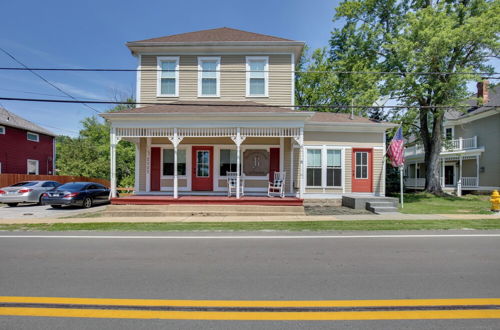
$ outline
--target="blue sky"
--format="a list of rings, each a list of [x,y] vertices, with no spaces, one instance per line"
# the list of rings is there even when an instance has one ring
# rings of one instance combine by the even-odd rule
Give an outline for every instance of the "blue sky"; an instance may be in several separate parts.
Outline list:
[[[136,68],[136,60],[125,46],[125,42],[225,26],[297,40],[304,41],[313,48],[326,46],[333,26],[332,19],[337,1],[311,0],[265,0],[242,1],[234,0],[201,1],[195,0],[171,1],[110,1],[106,0],[66,1],[55,0],[31,1],[3,1],[2,6],[2,28],[0,32],[0,45],[28,66],[35,67],[127,68]],[[78,99],[113,99],[133,94],[135,90],[135,73],[115,73],[39,72],[46,78]],[[45,127],[58,134],[75,135],[81,127],[80,122],[83,118],[92,115],[93,111],[79,104],[62,104],[1,101],[1,105],[9,110]],[[10,72],[0,71],[0,95],[8,97],[41,98],[67,98],[29,72]],[[13,60],[0,52],[0,66],[19,66]],[[107,105],[91,105],[99,110],[108,109]]]

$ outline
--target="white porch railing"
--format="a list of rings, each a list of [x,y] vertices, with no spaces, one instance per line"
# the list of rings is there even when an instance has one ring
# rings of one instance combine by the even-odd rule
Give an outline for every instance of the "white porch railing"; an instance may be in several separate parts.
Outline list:
[[[425,185],[425,178],[406,178],[404,184],[408,187],[424,187]]]
[[[444,141],[443,140],[442,152],[449,152],[458,151],[477,148],[477,136],[472,137],[464,139],[462,138]],[[424,153],[424,149],[422,145],[414,145],[405,149],[405,156],[419,155]]]
[[[462,177],[462,187],[477,187],[478,185],[478,177]]]

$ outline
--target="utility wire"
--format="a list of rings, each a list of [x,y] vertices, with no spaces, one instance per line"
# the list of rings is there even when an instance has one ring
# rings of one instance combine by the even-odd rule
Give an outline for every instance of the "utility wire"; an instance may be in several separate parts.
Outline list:
[[[263,70],[232,70],[228,69],[222,70],[210,70],[188,69],[167,70],[157,69],[134,69],[112,68],[50,68],[6,67],[0,67],[0,70],[15,71],[65,71],[88,72],[203,72],[225,72],[236,73],[259,72],[293,72],[290,70],[281,70],[277,71]],[[316,71],[312,70],[310,71],[292,71],[299,74],[319,73],[324,74],[373,74],[371,75],[380,74],[407,75],[480,75],[484,78],[495,79],[500,79],[500,77],[492,77],[495,76],[500,75],[500,72],[412,72],[376,71],[337,71],[333,70],[325,71]]]
[[[56,85],[51,82],[27,66],[7,51],[4,49],[0,47],[0,50],[16,62],[23,66],[25,70],[29,71],[39,78],[43,81],[67,96],[74,100],[78,100],[70,94],[60,88]],[[85,103],[80,102],[78,102],[83,104],[83,105],[97,113],[100,113],[100,111],[92,107]]]
[[[103,101],[81,100],[40,99],[19,98],[7,97],[0,97],[0,100],[32,102],[65,103],[79,103],[102,104],[138,105],[154,105],[177,106],[193,106],[216,107],[265,108],[314,108],[337,109],[346,109],[357,108],[361,109],[365,108],[370,109],[394,109],[427,108],[448,109],[465,108],[467,109],[476,107],[477,108],[498,108],[498,106],[491,106],[485,105],[481,106],[461,105],[442,105],[420,106],[390,105],[379,106],[355,105],[276,105],[254,104],[227,104],[221,103],[176,103],[154,102],[138,102],[116,101]]]

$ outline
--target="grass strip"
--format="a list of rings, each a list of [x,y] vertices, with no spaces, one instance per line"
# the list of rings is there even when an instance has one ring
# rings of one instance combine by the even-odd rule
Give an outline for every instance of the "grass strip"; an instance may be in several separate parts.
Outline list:
[[[479,230],[500,229],[500,218],[498,219],[458,220],[364,220],[342,221],[319,221],[297,222],[223,222],[161,223],[111,223],[107,222],[71,223],[37,224],[0,224],[0,230],[7,231],[33,231],[37,230],[46,231],[260,231],[264,230],[285,231],[315,231],[338,230],[344,231],[351,230],[373,231],[380,230],[438,230],[461,229],[475,229]]]

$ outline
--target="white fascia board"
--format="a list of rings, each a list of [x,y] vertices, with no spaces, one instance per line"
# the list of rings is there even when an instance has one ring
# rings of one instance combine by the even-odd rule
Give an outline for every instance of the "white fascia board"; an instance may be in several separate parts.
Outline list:
[[[303,127],[303,121],[285,121],[281,120],[277,121],[269,121],[265,122],[261,121],[247,121],[233,120],[205,121],[199,120],[195,121],[191,120],[172,120],[158,119],[156,120],[143,120],[139,121],[135,120],[116,120],[111,123],[111,127],[126,128],[156,128],[160,127],[165,128],[229,128],[239,127],[250,128],[260,128],[264,127],[269,128],[298,128]]]
[[[307,131],[314,131],[329,132],[327,131],[336,132],[359,132],[361,128],[362,132],[384,132],[389,129],[399,126],[400,125],[389,123],[359,123],[337,122],[327,123],[316,124],[306,123],[304,130]]]

